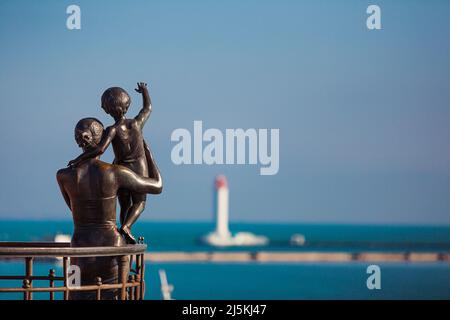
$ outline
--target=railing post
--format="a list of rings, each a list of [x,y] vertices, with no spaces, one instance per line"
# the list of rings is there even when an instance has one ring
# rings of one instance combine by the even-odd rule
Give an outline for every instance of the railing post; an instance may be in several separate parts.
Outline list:
[[[128,288],[128,299],[131,300],[135,300],[135,288],[136,287],[132,286]],[[135,281],[135,276],[130,274],[128,277],[128,282],[134,285]]]
[[[24,279],[23,282],[22,288],[25,289],[24,294],[24,300],[30,300],[30,296],[31,294],[28,289],[31,287],[30,281],[28,279]]]
[[[54,281],[55,275],[55,271],[54,269],[50,269],[49,272],[49,286],[50,288],[54,288]],[[50,291],[50,300],[54,300],[54,292],[52,291]]]
[[[140,254],[140,267],[139,271],[140,281],[140,300],[142,300],[144,299],[145,291],[145,282],[144,278],[145,272],[145,267],[144,254]]]
[[[120,256],[119,259],[119,283],[121,283],[122,284],[120,296],[120,300],[126,300],[126,294],[127,294],[126,290],[126,286],[128,278],[128,261],[127,256]]]
[[[141,286],[141,277],[140,273],[141,269],[140,262],[140,255],[136,254],[136,261],[135,270],[136,274],[135,277],[135,281],[137,284],[134,291],[135,300],[140,300]]]
[[[101,291],[102,281],[101,277],[96,277],[96,284],[98,287],[96,293],[96,300],[101,300]]]
[[[145,257],[143,252],[142,254],[140,254],[136,255],[136,260],[137,264],[136,268],[137,278],[138,276],[140,282],[139,289],[139,299],[142,300],[144,299],[145,291],[145,281],[144,277],[145,271]],[[145,240],[142,236],[138,238],[138,243],[143,245]]]
[[[129,258],[130,259],[129,263],[129,267],[130,273],[133,268],[133,265],[134,255],[130,255]]]
[[[69,295],[68,278],[68,257],[63,257],[63,268],[64,288],[65,286],[64,295],[64,300],[68,300],[69,299]]]
[[[32,288],[32,277],[31,279],[33,272],[33,258],[31,257],[26,257],[26,277],[29,281],[29,288]],[[31,292],[29,292],[27,301],[28,300],[32,300],[33,298],[33,296]]]

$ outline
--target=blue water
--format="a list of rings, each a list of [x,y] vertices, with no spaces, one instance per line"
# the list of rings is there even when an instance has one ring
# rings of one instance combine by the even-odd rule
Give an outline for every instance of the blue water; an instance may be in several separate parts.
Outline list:
[[[450,299],[450,268],[448,263],[441,263],[387,263],[379,264],[381,271],[381,290],[368,290],[366,284],[367,278],[366,269],[369,264],[361,263],[291,263],[287,264],[267,263],[146,263],[146,299],[161,299],[158,269],[165,269],[170,284],[174,285],[173,298],[178,299],[362,299]],[[23,274],[24,268],[23,263],[15,262],[0,262],[0,274]],[[58,274],[62,274],[61,265],[49,263],[34,263],[34,274],[47,274],[50,268],[56,269]],[[21,294],[0,294],[0,299],[22,299]],[[48,299],[48,294],[35,294],[33,299]],[[48,282],[36,281],[33,286],[48,286]],[[8,285],[17,286],[22,285],[19,281],[9,281]],[[0,282],[0,286],[5,286],[6,282]],[[60,294],[55,298],[61,298]]]
[[[166,270],[169,282],[174,285],[173,298],[178,299],[450,299],[450,262],[420,263],[381,263],[381,290],[369,290],[366,285],[368,264],[359,262],[345,263],[267,263],[250,262],[245,263],[191,262],[187,263],[146,263],[146,299],[161,299],[158,269]],[[232,232],[248,231],[269,237],[270,245],[263,247],[220,249],[224,250],[250,250],[285,251],[318,250],[335,251],[374,250],[393,251],[402,250],[450,252],[450,227],[320,225],[289,224],[231,224]],[[207,223],[171,223],[139,222],[133,230],[135,234],[144,236],[151,251],[202,251],[219,250],[208,247],[197,240],[212,229],[214,225]],[[46,222],[2,221],[0,225],[0,241],[37,241],[45,239],[50,240],[57,232],[70,234],[72,230],[72,222]],[[8,262],[0,260],[0,274],[23,274],[24,270],[23,262],[17,261]],[[35,262],[34,273],[46,275],[51,267],[61,274],[61,266],[51,262]],[[307,239],[306,248],[289,245],[290,236],[296,233],[302,233]],[[10,295],[0,294],[0,299],[21,298],[21,295]],[[49,294],[36,294],[35,299],[47,299]],[[5,286],[6,282],[0,282],[0,286]]]
[[[198,241],[201,237],[214,229],[213,223],[193,222],[172,223],[168,222],[139,222],[133,227],[133,235],[138,236],[144,236],[145,240],[149,247],[149,251],[209,251],[213,250],[234,251],[246,250],[253,251],[261,250],[280,251],[323,250],[331,251],[338,250],[352,251],[357,250],[387,250],[391,251],[402,250],[427,251],[431,250],[442,251],[450,251],[450,226],[401,226],[365,225],[330,225],[308,224],[265,224],[233,223],[229,226],[232,232],[247,231],[260,235],[267,236],[270,240],[269,245],[261,247],[229,248],[221,249],[213,248]],[[72,234],[73,226],[71,221],[0,221],[0,241],[41,241],[45,239],[51,241],[56,233]],[[303,234],[307,242],[305,246],[299,247],[290,245],[289,241],[292,234]]]

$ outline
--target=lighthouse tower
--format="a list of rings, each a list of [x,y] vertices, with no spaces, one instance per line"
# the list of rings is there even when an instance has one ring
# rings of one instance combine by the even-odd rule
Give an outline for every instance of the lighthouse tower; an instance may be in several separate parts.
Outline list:
[[[215,204],[216,236],[223,238],[230,238],[231,236],[228,223],[229,219],[229,195],[227,179],[224,175],[218,175],[215,180],[215,186],[216,190],[215,195]]]
[[[227,180],[224,175],[218,175],[215,180],[215,218],[216,226],[215,230],[202,237],[202,241],[209,245],[221,247],[230,246],[253,246],[266,245],[268,242],[268,238],[263,236],[258,236],[248,232],[238,232],[234,235],[232,235],[229,229],[229,218],[228,195],[229,193]]]

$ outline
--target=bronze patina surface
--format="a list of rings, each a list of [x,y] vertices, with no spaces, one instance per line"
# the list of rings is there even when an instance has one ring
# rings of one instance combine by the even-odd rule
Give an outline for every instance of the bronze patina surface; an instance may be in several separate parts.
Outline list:
[[[131,98],[125,90],[119,87],[111,87],[104,92],[101,98],[101,107],[108,114],[112,116],[115,122],[114,124],[106,128],[101,139],[90,148],[86,149],[79,157],[69,162],[69,166],[75,167],[87,160],[94,158],[103,154],[112,142],[115,158],[114,163],[122,165],[130,169],[138,175],[156,179],[161,177],[155,164],[149,148],[143,137],[142,130],[152,111],[151,100],[148,91],[146,83],[140,82],[135,90],[142,95],[143,103],[142,108],[136,117],[132,119],[127,119],[126,114],[131,103]],[[120,231],[125,237],[128,243],[137,243],[131,232],[131,227],[138,218],[145,208],[146,198],[145,193],[124,188],[120,190],[118,195],[120,204],[120,218],[121,226]]]
[[[77,158],[69,162],[69,167],[58,171],[57,180],[62,194],[73,215],[74,231],[71,243],[72,247],[97,246],[124,246],[128,243],[137,243],[129,230],[145,208],[146,194],[159,194],[162,190],[162,179],[151,152],[142,137],[142,129],[151,112],[151,103],[147,88],[145,83],[138,83],[137,91],[143,95],[143,107],[135,119],[126,119],[125,114],[130,104],[130,98],[123,88],[114,87],[106,90],[102,97],[102,108],[115,119],[115,124],[105,129],[100,121],[94,118],[85,118],[80,120],[75,127],[75,140],[84,152]],[[129,261],[113,257],[92,257],[88,258],[73,258],[70,262],[81,267],[81,284],[93,284],[99,275],[105,283],[118,283],[118,269],[124,269]],[[103,162],[99,158],[112,141],[115,157],[114,164]],[[116,198],[119,198],[121,209],[120,219],[121,225],[120,230],[116,224]]]

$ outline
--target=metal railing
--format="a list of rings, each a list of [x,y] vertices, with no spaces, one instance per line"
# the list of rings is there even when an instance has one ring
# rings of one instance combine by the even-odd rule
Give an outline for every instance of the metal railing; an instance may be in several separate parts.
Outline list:
[[[69,300],[71,292],[94,292],[97,300],[102,300],[102,291],[109,290],[116,290],[118,300],[143,300],[145,291],[145,283],[144,278],[145,270],[144,255],[147,247],[141,237],[138,244],[118,247],[71,247],[69,243],[45,242],[0,242],[0,259],[8,259],[23,260],[25,264],[25,275],[0,275],[0,293],[23,293],[23,300],[33,300],[33,293],[49,293],[49,300],[54,300],[56,292],[63,292],[63,300]],[[70,260],[73,256],[77,258],[100,257],[117,257],[119,261],[126,261],[126,265],[119,263],[118,283],[102,283],[101,277],[96,278],[95,284],[71,286],[69,282],[70,275],[68,273],[70,265]],[[47,275],[33,275],[33,261],[42,259],[60,260],[62,264],[62,275],[57,275],[55,269],[50,269]],[[9,287],[3,287],[4,281],[21,280],[23,286]],[[48,281],[48,286],[37,287],[32,284],[37,282]],[[129,267],[127,266],[128,262],[129,257]]]

